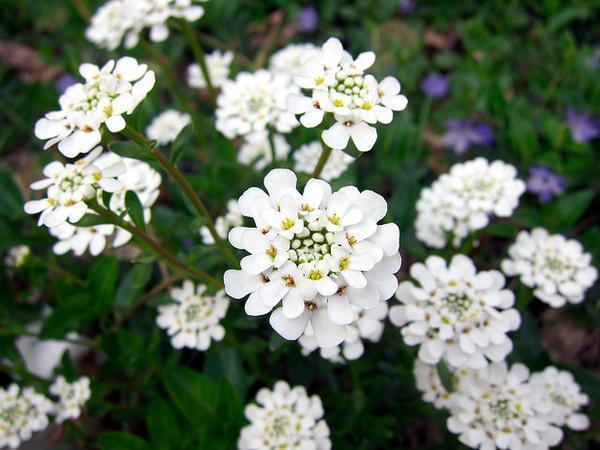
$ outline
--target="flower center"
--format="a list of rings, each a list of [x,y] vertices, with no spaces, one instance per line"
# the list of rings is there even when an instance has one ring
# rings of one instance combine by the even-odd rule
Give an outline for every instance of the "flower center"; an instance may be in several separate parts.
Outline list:
[[[442,301],[442,309],[451,314],[458,316],[462,320],[467,312],[471,307],[474,303],[472,299],[464,294],[460,294],[450,293]],[[446,323],[451,323],[450,319],[445,316],[441,319]]]

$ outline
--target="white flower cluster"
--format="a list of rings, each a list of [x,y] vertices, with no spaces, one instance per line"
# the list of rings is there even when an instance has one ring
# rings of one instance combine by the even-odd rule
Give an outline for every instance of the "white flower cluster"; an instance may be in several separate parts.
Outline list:
[[[521,195],[526,189],[525,182],[516,178],[517,172],[515,167],[498,160],[490,163],[484,158],[477,158],[468,162],[455,164],[448,173],[442,175],[428,188],[423,189],[416,205],[417,215],[415,226],[417,238],[430,247],[444,248],[450,235],[454,246],[458,246],[471,232],[485,227],[489,222],[490,216],[509,217],[517,206]]]
[[[48,140],[43,148],[48,148],[57,143],[59,151],[70,158],[89,151],[101,142],[101,125],[105,124],[109,131],[115,133],[124,129],[126,125],[123,115],[132,113],[153,87],[155,82],[155,74],[144,64],[139,64],[136,59],[129,57],[122,57],[116,63],[112,59],[101,68],[89,63],[80,65],[79,71],[86,83],[77,83],[69,87],[59,99],[60,110],[47,113],[45,117],[38,120],[35,126],[35,134],[39,139]]]
[[[48,416],[51,412],[53,408],[52,402],[44,396],[36,392],[31,388],[21,389],[17,384],[12,384],[6,389],[0,388],[0,448],[7,446],[13,448],[18,448],[22,441],[26,441],[30,439],[33,433],[45,429],[48,425],[49,421]]]
[[[100,47],[113,50],[120,46],[123,41],[126,48],[132,48],[139,42],[140,34],[146,27],[150,29],[149,37],[152,42],[163,42],[169,35],[167,24],[168,19],[172,18],[181,19],[191,22],[198,20],[204,13],[204,8],[197,3],[209,0],[109,0],[96,11],[86,32],[86,37],[92,42]]]
[[[213,87],[221,87],[228,78],[231,64],[234,55],[231,51],[223,52],[216,50],[206,56],[205,60],[207,67],[209,76]],[[200,89],[205,88],[207,85],[206,81],[199,65],[197,64],[192,64],[188,66],[187,75],[188,84],[192,87]]]
[[[285,74],[293,78],[304,72],[306,63],[310,60],[321,56],[321,49],[310,43],[302,44],[291,44],[277,51],[270,57],[269,64],[269,68],[272,72]]]
[[[342,345],[330,348],[320,348],[320,357],[336,363],[342,363],[348,360],[355,360],[360,358],[364,352],[364,347],[363,340],[374,342],[379,342],[383,334],[384,328],[384,321],[388,313],[388,307],[387,302],[380,302],[374,307],[368,310],[364,310],[356,306],[352,305],[357,317],[355,322],[347,326],[347,334],[346,339]],[[314,337],[311,327],[307,327],[304,335],[300,337],[298,341],[302,348],[302,354],[307,355],[319,348]]]
[[[180,349],[185,347],[204,351],[208,349],[212,340],[219,341],[223,339],[226,330],[219,323],[226,315],[229,304],[229,300],[222,290],[212,295],[205,294],[207,287],[201,284],[195,287],[191,281],[185,280],[181,288],[172,289],[170,294],[175,303],[161,306],[159,308],[159,315],[156,321],[159,327],[167,330],[168,335],[171,336],[171,343],[174,348]]]
[[[518,234],[516,241],[508,250],[509,258],[502,261],[502,271],[509,276],[519,276],[522,283],[529,287],[534,289],[534,294],[537,298],[553,307],[561,307],[567,303],[579,304],[585,299],[585,291],[591,287],[597,278],[598,272],[592,264],[591,254],[584,252],[580,243],[557,234],[551,236],[545,229],[536,228],[530,232],[522,231]]]
[[[309,397],[304,387],[298,386],[292,388],[284,381],[278,381],[272,391],[264,387],[256,394],[256,404],[248,404],[245,409],[245,416],[251,422],[241,430],[237,445],[239,450],[269,450],[296,449],[327,450],[331,449],[330,431],[326,423],[322,418],[324,414],[323,408],[320,398],[315,395]]]
[[[300,121],[307,128],[316,127],[322,122],[326,113],[332,113],[335,119],[334,125],[321,133],[324,143],[334,149],[346,149],[350,137],[358,150],[363,152],[368,151],[374,146],[377,138],[377,131],[372,125],[378,123],[389,124],[393,118],[393,111],[401,111],[407,107],[407,98],[400,94],[400,84],[396,78],[390,76],[378,82],[373,75],[365,72],[375,62],[375,54],[371,52],[362,53],[355,59],[343,49],[341,42],[335,38],[331,38],[323,44],[319,55],[313,56],[314,50],[309,49],[310,57],[302,61],[303,70],[294,80],[303,89],[310,91],[312,97],[307,97],[297,94],[289,95],[287,103],[288,109],[295,114],[301,114]]]
[[[240,164],[251,166],[258,170],[262,170],[271,164],[273,157],[270,143],[267,132],[255,132],[246,136],[244,142],[240,147],[238,151],[237,159]],[[283,136],[279,134],[273,134],[273,140],[275,157],[277,161],[285,161],[289,154],[291,148],[289,144]]]
[[[121,186],[112,193],[109,206],[112,211],[118,214],[123,214],[123,220],[131,221],[130,216],[126,214],[125,195],[128,190],[136,193],[144,209],[144,219],[147,224],[151,218],[151,208],[158,197],[161,180],[161,175],[145,162],[129,158],[123,158],[111,152],[105,152],[94,161],[94,166],[101,169],[123,163],[124,170],[116,179]],[[86,227],[79,227],[66,222],[49,229],[50,233],[60,240],[53,247],[53,252],[60,255],[72,251],[78,256],[84,254],[88,249],[91,255],[96,256],[104,250],[110,237],[114,235],[112,246],[119,247],[129,242],[132,236],[128,231],[110,224],[103,224]],[[96,196],[99,202],[103,202],[101,196],[97,191]],[[86,214],[95,214],[92,210],[88,209]]]
[[[227,211],[225,215],[218,217],[215,221],[215,226],[218,236],[223,239],[226,239],[229,231],[233,227],[241,226],[243,223],[243,218],[236,199],[230,199],[227,203]],[[215,242],[207,226],[203,226],[200,230],[202,240],[205,245],[213,245]]]
[[[189,114],[180,112],[180,111],[169,109],[155,117],[146,129],[146,136],[152,140],[156,140],[158,145],[166,145],[174,141],[185,127],[191,123],[191,118]]]
[[[412,346],[419,345],[419,359],[428,364],[436,364],[443,358],[455,367],[485,368],[490,360],[495,362],[503,360],[512,349],[512,341],[507,337],[507,332],[516,330],[520,325],[520,314],[513,307],[515,294],[504,288],[505,279],[499,271],[477,271],[471,259],[459,254],[454,256],[448,265],[440,256],[429,256],[424,263],[414,263],[409,272],[416,282],[404,281],[399,286],[395,297],[403,304],[390,307],[390,319],[394,325],[401,327],[405,343]]]
[[[289,94],[299,92],[299,88],[290,82],[289,77],[283,74],[273,73],[267,70],[262,69],[253,73],[245,72],[239,73],[234,80],[227,80],[223,83],[221,92],[217,98],[216,121],[216,128],[225,136],[230,139],[240,136],[245,136],[254,132],[265,132],[269,127],[280,133],[288,133],[299,124],[295,116],[286,110],[286,99]]]
[[[97,197],[97,192],[101,189],[107,192],[113,193],[122,188],[122,183],[116,178],[125,172],[125,164],[120,160],[103,168],[98,167],[95,162],[102,152],[102,147],[97,147],[93,151],[83,158],[73,163],[64,164],[57,161],[52,162],[45,166],[43,173],[47,178],[31,184],[31,188],[35,190],[46,189],[46,197],[42,199],[29,201],[24,205],[25,212],[29,214],[36,214],[42,212],[37,225],[44,225],[50,228],[60,225],[66,222],[75,223],[81,219],[88,209],[86,201]]]
[[[17,269],[24,265],[27,259],[31,253],[30,247],[26,245],[19,245],[9,248],[4,259],[4,263],[6,267],[13,269]]]
[[[316,166],[323,149],[322,144],[318,141],[303,145],[293,153],[293,157],[295,161],[294,171],[311,174]],[[340,150],[333,149],[319,176],[326,181],[330,181],[340,177],[354,160],[354,158]]]
[[[63,376],[59,376],[52,385],[48,391],[59,398],[58,402],[54,406],[55,421],[59,423],[72,419],[76,419],[80,416],[82,407],[89,399],[91,395],[90,384],[89,378],[83,377],[72,383],[67,382]]]
[[[347,327],[359,318],[352,304],[360,310],[368,310],[392,296],[398,284],[395,274],[400,267],[399,242],[399,228],[393,223],[377,224],[387,214],[387,204],[384,198],[372,191],[359,191],[356,187],[348,186],[332,193],[330,185],[323,180],[309,179],[302,194],[296,189],[297,175],[286,169],[274,169],[263,179],[267,192],[255,187],[248,189],[238,201],[242,215],[253,219],[254,227],[234,227],[229,234],[230,244],[251,254],[241,259],[241,270],[228,270],[224,277],[226,293],[238,300],[250,294],[244,306],[247,314],[254,316],[270,313],[270,324],[280,335],[289,340],[297,340],[310,326],[319,347],[329,348],[340,344],[347,339]]]

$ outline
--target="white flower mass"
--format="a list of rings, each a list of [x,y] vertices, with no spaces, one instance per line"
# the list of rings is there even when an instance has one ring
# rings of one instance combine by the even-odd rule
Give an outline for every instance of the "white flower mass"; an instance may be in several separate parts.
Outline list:
[[[278,381],[272,391],[266,388],[259,390],[256,396],[256,404],[248,404],[245,409],[245,415],[250,423],[241,430],[237,445],[239,450],[281,450],[285,449],[312,450],[328,450],[332,448],[329,428],[323,419],[324,411],[320,398],[315,395],[309,397],[304,387],[298,386],[292,388],[284,381]]]
[[[443,358],[453,366],[483,369],[488,365],[488,361],[502,361],[513,347],[507,333],[520,327],[520,314],[513,307],[515,294],[504,288],[505,279],[499,271],[477,271],[471,259],[463,255],[455,255],[449,264],[439,256],[429,256],[424,264],[416,263],[411,266],[410,275],[417,282],[405,281],[399,285],[396,297],[402,304],[390,307],[390,321],[401,329],[405,343],[412,346],[419,345],[418,357],[425,363],[436,364]]]
[[[101,142],[101,125],[105,125],[110,132],[115,133],[122,131],[127,125],[122,115],[130,115],[153,87],[155,82],[155,74],[144,64],[139,64],[135,58],[123,57],[116,61],[110,61],[101,68],[90,63],[82,64],[78,69],[85,82],[75,84],[67,88],[65,92],[59,99],[60,110],[48,113],[35,123],[35,134],[39,139],[46,140],[45,149],[57,143],[59,151],[67,157],[71,158],[83,153],[87,153]]]
[[[21,443],[30,439],[34,433],[45,429],[49,423],[48,415],[52,412],[53,406],[51,401],[31,388],[27,388],[21,389],[17,384],[11,384],[5,389],[0,387],[0,448],[9,447],[14,449],[19,447]]]
[[[158,326],[166,330],[171,339],[172,346],[177,349],[188,348],[204,351],[210,347],[211,341],[221,341],[225,335],[225,330],[220,322],[226,315],[229,304],[229,300],[222,290],[214,294],[206,294],[207,287],[201,284],[196,286],[190,281],[186,279],[181,288],[173,288],[170,293],[174,303],[158,307],[159,313],[156,321]]]
[[[290,82],[289,77],[283,74],[273,73],[267,70],[262,69],[253,73],[245,72],[239,73],[234,80],[227,80],[223,83],[221,92],[217,98],[216,121],[216,129],[229,139],[239,136],[245,136],[254,132],[266,132],[269,127],[280,133],[288,133],[299,124],[294,115],[286,110],[286,99],[289,94],[299,92],[299,88]]]
[[[221,87],[228,78],[231,64],[234,54],[230,51],[223,52],[216,50],[206,56],[205,60],[207,67],[209,76],[213,87]],[[199,64],[192,64],[188,66],[187,75],[188,84],[192,87],[200,89],[205,88],[207,84]]]
[[[240,147],[238,151],[237,159],[240,164],[252,166],[257,170],[262,170],[272,163],[272,152],[267,132],[255,132],[247,135],[244,142]],[[273,134],[273,141],[276,161],[285,161],[289,154],[291,148],[289,144],[283,136],[279,134]]]
[[[271,57],[269,61],[269,69],[273,72],[286,74],[291,77],[295,77],[303,73],[306,63],[310,60],[321,56],[321,49],[310,43],[303,44],[291,44],[275,52]]]
[[[168,38],[169,34],[167,22],[170,18],[181,19],[191,22],[198,20],[204,13],[204,8],[197,3],[209,1],[207,0],[109,0],[96,11],[91,20],[90,26],[86,29],[86,37],[95,44],[108,50],[114,50],[123,43],[126,48],[131,48],[137,45],[144,29],[148,27],[150,40],[154,42],[161,42]]]
[[[371,190],[359,191],[356,187],[347,186],[334,193],[329,184],[319,179],[310,179],[301,194],[296,187],[296,175],[288,169],[274,169],[265,176],[264,183],[267,192],[255,187],[248,189],[238,201],[243,216],[253,218],[253,227],[236,227],[229,232],[229,240],[233,246],[250,253],[241,260],[241,270],[228,270],[225,274],[225,291],[233,298],[240,299],[248,295],[245,305],[246,313],[254,317],[270,313],[270,324],[284,339],[295,340],[304,334],[309,326],[319,347],[329,348],[337,346],[347,339],[347,327],[359,318],[353,305],[366,311],[392,296],[398,284],[395,274],[399,269],[401,261],[399,253],[399,229],[394,223],[378,224],[387,214],[387,203],[383,197]]]
[[[61,423],[66,420],[77,419],[81,414],[81,409],[91,396],[90,381],[88,377],[83,377],[71,383],[67,382],[63,376],[59,376],[50,387],[49,392],[59,399],[54,408],[55,419],[57,423]]]
[[[585,293],[595,282],[598,274],[597,270],[592,264],[592,256],[588,253],[584,253],[582,245],[576,241],[557,234],[552,235],[542,228],[536,228],[530,232],[522,230],[518,235],[516,241],[508,250],[508,258],[502,261],[502,270],[508,276],[518,276],[523,284],[534,289],[534,296],[553,307],[561,307],[568,303],[576,304],[582,302],[585,298]]]
[[[322,132],[322,138],[325,144],[334,149],[345,149],[351,138],[359,152],[370,151],[377,139],[377,131],[372,125],[379,123],[390,124],[393,118],[393,111],[400,111],[406,108],[408,102],[406,97],[400,94],[400,84],[396,78],[389,76],[378,82],[375,77],[365,71],[375,63],[375,54],[371,52],[360,53],[355,60],[345,49],[337,38],[331,38],[322,45],[320,53],[315,54],[313,49],[307,49],[308,54],[305,58],[299,57],[303,70],[293,79],[301,88],[310,92],[311,96],[307,97],[300,94],[293,94],[288,97],[287,104],[289,110],[295,114],[301,114],[300,121],[307,129],[320,125],[327,113],[333,114],[335,121],[334,125]]]
[[[189,114],[175,110],[167,110],[154,118],[146,130],[146,136],[152,140],[156,140],[158,145],[166,145],[174,141],[184,128],[191,123],[191,118]]]
[[[243,225],[243,217],[239,208],[237,200],[231,198],[227,203],[227,211],[225,215],[217,217],[215,221],[215,226],[218,236],[222,239],[226,239],[229,231],[231,228]],[[200,230],[202,241],[205,245],[211,245],[216,244],[207,226],[203,226]]]
[[[312,174],[323,150],[322,144],[317,140],[308,144],[303,145],[293,153],[293,157],[295,162],[294,169],[296,172]],[[330,181],[340,177],[354,160],[354,158],[340,150],[333,149],[321,172],[320,176],[324,181]]]
[[[430,187],[422,190],[416,206],[417,214],[415,225],[417,238],[430,247],[439,248],[445,247],[449,239],[456,248],[471,232],[481,229],[488,225],[491,216],[510,217],[518,205],[520,196],[525,192],[526,186],[522,180],[516,178],[516,167],[498,160],[490,163],[481,157],[464,163],[458,163],[451,167],[449,172],[440,176]]]

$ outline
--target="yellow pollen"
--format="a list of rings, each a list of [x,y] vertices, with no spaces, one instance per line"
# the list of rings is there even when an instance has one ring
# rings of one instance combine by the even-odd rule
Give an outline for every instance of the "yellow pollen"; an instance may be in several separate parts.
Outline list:
[[[361,108],[365,110],[371,110],[373,106],[370,102],[366,102],[362,104]]]
[[[288,230],[293,227],[295,223],[296,222],[289,218],[287,218],[283,220],[281,224],[283,230]]]
[[[313,280],[314,281],[321,279],[323,276],[321,271],[313,269],[313,270],[310,271],[309,275],[309,279]]]
[[[290,275],[287,276],[283,278],[285,286],[291,288],[296,286],[294,278]]]
[[[102,177],[102,176],[101,172],[94,172],[93,175],[96,180],[100,180]]]
[[[342,100],[340,99],[336,99],[333,101],[333,105],[336,107],[340,107],[344,106],[344,104]]]
[[[325,81],[324,77],[320,76],[316,77],[315,77],[314,81],[316,85],[320,85]]]
[[[343,271],[347,269],[349,265],[349,258],[347,257],[343,257],[339,259],[339,267],[340,271]]]
[[[352,246],[357,243],[357,241],[356,237],[348,234],[346,236],[347,241],[350,246]]]
[[[269,257],[274,258],[277,256],[277,249],[273,246],[271,245],[266,251],[266,253]]]
[[[306,308],[310,311],[313,311],[317,309],[317,307],[315,303],[311,302],[307,302],[306,304]]]
[[[313,211],[314,209],[307,203],[302,203],[300,207],[302,211],[309,212]]]
[[[329,221],[335,225],[340,225],[340,217],[336,214],[335,213],[332,215],[328,215],[327,217]]]
[[[354,121],[350,120],[346,120],[348,121],[344,121],[343,124],[345,126],[350,127],[354,125]]]
[[[93,128],[88,125],[84,125],[82,129],[82,131],[87,132],[85,133],[93,131]]]
[[[111,105],[109,105],[103,108],[103,110],[104,114],[108,117],[110,117],[112,114],[113,110]]]

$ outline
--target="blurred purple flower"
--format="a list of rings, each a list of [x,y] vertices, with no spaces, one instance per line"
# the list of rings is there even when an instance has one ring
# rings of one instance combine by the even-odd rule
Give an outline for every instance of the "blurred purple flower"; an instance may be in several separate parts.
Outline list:
[[[297,17],[297,27],[299,31],[304,32],[314,32],[317,26],[318,22],[318,14],[314,6],[310,5],[301,9]]]
[[[530,175],[527,181],[527,189],[534,194],[538,196],[539,203],[547,203],[555,197],[563,193],[565,188],[565,181],[564,177],[557,175],[548,168],[541,166],[533,166],[528,169]]]
[[[468,120],[456,119],[449,119],[446,124],[446,131],[442,137],[444,145],[448,147],[453,148],[456,154],[463,154],[473,145],[491,146],[493,139],[491,127],[486,124],[473,122]]]
[[[565,121],[570,129],[573,140],[577,142],[586,143],[594,139],[600,135],[600,121],[590,116],[582,111],[578,111],[572,108],[567,108]]]
[[[400,14],[407,15],[413,14],[416,10],[417,9],[416,2],[413,0],[401,0],[400,4],[399,9]]]
[[[67,88],[76,83],[78,81],[77,80],[68,74],[64,73],[58,77],[58,78],[55,83],[56,87],[61,94],[65,92]]]
[[[448,88],[448,81],[446,77],[442,75],[435,73],[429,73],[423,80],[421,84],[421,89],[428,97],[433,98],[439,98],[443,97],[447,94]]]

